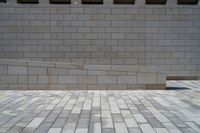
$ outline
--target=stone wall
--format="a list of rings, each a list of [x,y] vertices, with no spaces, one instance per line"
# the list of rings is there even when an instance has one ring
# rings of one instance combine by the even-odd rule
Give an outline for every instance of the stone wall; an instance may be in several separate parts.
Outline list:
[[[143,67],[111,65],[94,65],[74,64],[46,62],[30,61],[0,60],[0,89],[28,89],[32,90],[39,89],[96,89],[129,89],[133,90],[138,89],[165,89],[166,85],[166,75],[163,70],[159,69]]]
[[[27,60],[45,61],[90,64],[125,65],[132,65],[136,66],[161,68],[167,70],[167,76],[189,76],[200,77],[200,5],[177,5],[177,0],[168,0],[166,5],[145,5],[145,0],[136,0],[134,4],[119,5],[121,4],[114,5],[112,0],[104,0],[104,4],[94,5],[80,4],[81,0],[72,0],[71,4],[51,4],[46,0],[40,0],[40,4],[17,4],[15,0],[8,0],[8,3],[0,3],[0,58],[8,59]]]

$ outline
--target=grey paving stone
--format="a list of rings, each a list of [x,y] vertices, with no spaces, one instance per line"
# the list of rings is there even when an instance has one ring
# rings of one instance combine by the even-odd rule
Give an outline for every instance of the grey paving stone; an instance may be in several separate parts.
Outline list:
[[[67,119],[65,118],[60,118],[58,117],[54,122],[52,126],[52,128],[63,128]]]
[[[102,131],[102,133],[115,133],[115,132],[114,128],[103,128]]]
[[[42,122],[39,127],[35,130],[35,133],[43,133],[48,132],[51,127],[53,123],[44,123]]]
[[[139,129],[141,128],[129,128],[128,131],[129,129],[129,133],[141,133],[143,132]]]
[[[177,118],[169,118],[171,122],[173,122],[176,126],[180,128],[184,128],[185,127],[186,129],[187,126],[184,122]]]
[[[196,133],[196,131],[191,128],[181,128],[180,128],[182,132],[183,130],[183,133]]]
[[[112,119],[114,123],[121,123],[122,122],[123,124],[124,121],[122,115],[112,115]]]
[[[88,128],[89,126],[89,118],[79,118],[79,119],[78,123],[77,128]]]
[[[45,118],[44,122],[53,123],[58,116],[58,114],[52,113],[50,114]]]
[[[154,128],[163,128],[163,125],[154,117],[148,117],[146,118],[149,124]]]
[[[96,132],[108,133],[123,132],[132,132],[137,133],[144,132],[181,133],[200,132],[200,111],[195,105],[199,106],[199,100],[200,92],[195,90],[169,91],[170,90],[156,91],[152,90],[148,91],[141,91],[123,90],[125,91],[115,90],[106,91],[104,90],[81,90],[77,91],[73,90],[67,91],[15,91],[0,91],[0,115],[0,132],[17,133],[28,133],[63,132],[61,133],[87,132],[91,133]],[[189,99],[193,99],[189,102],[184,102]]]

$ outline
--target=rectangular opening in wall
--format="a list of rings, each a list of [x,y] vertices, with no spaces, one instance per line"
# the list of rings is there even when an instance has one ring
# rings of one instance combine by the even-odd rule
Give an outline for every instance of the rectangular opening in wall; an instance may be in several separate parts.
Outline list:
[[[199,80],[199,77],[195,76],[167,76],[167,80]]]
[[[166,4],[167,0],[146,0],[146,4],[159,4],[163,5]]]
[[[198,4],[198,0],[178,0],[178,4],[189,5],[193,5]]]
[[[135,2],[135,0],[114,0],[114,4],[134,4]]]
[[[70,4],[71,2],[71,0],[50,0],[50,3],[53,4]]]
[[[38,4],[39,2],[39,0],[17,0],[18,3],[25,4]]]
[[[7,3],[7,0],[0,0],[0,3]]]
[[[82,4],[103,4],[103,0],[82,0]]]

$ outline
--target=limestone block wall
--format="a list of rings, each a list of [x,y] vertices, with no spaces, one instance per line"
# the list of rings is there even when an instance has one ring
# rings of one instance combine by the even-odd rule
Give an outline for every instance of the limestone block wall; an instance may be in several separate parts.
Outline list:
[[[135,0],[135,4],[113,4],[113,0],[104,0],[102,4],[81,4],[81,0],[71,0],[71,4],[50,4],[48,0],[40,0],[39,4],[17,4],[15,0],[7,0],[7,3],[0,3],[0,58],[8,59],[27,60],[62,62],[71,63],[90,64],[113,65],[130,65],[146,67],[154,67],[167,70],[167,76],[189,76],[200,77],[200,5],[177,5],[177,0],[167,0],[166,5],[146,5],[144,0]]]
[[[166,73],[162,70],[153,68],[129,66],[105,65],[95,65],[73,64],[48,62],[28,61],[4,60],[0,60],[0,89],[31,89],[29,90],[41,89],[86,89],[133,89],[131,90],[138,89],[165,89],[166,85]]]

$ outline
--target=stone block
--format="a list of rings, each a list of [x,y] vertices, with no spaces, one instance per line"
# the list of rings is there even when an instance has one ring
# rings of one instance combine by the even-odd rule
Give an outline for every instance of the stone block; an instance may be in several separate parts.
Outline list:
[[[98,76],[97,79],[98,82],[96,83],[101,84],[117,84],[117,76]]]
[[[70,84],[66,87],[69,87],[66,89],[73,90],[87,90],[87,88],[88,90],[87,85],[80,85],[74,84]]]
[[[59,76],[58,79],[58,83],[63,84],[77,84],[78,83],[77,78],[77,76]]]
[[[105,85],[95,84],[97,85],[88,85],[88,90],[106,90],[107,88],[107,86]]]
[[[27,74],[27,67],[21,66],[8,66],[8,74],[21,74],[22,75]]]
[[[148,87],[145,89],[154,90],[165,90],[166,88],[166,84],[147,84],[146,86]]]
[[[28,61],[28,66],[34,67],[32,66],[41,67],[55,67],[55,63],[49,62],[35,61],[30,61],[29,63]],[[44,52],[43,51],[43,53],[44,53]]]
[[[152,73],[138,73],[137,76],[137,84],[155,84],[156,82],[156,74]]]
[[[136,76],[118,76],[118,84],[136,84]]]
[[[113,84],[115,85],[106,85],[106,89],[109,90],[127,90],[127,85],[119,85]]]
[[[21,84],[27,84],[28,81],[27,76],[28,75],[18,75],[18,83]]]
[[[107,65],[84,65],[84,69],[93,70],[111,70],[111,66]]]
[[[9,90],[27,90],[27,84],[9,84]]]
[[[8,90],[9,89],[8,84],[1,84],[0,82],[0,90]]]
[[[157,74],[157,79],[156,83],[161,84],[165,84],[166,82],[166,77],[167,79],[166,74]]]
[[[32,83],[31,85],[27,85],[27,88],[30,90],[49,90],[49,85],[48,85],[42,84],[44,85],[40,84],[35,84],[33,85]]]
[[[56,84],[57,82],[57,76],[53,76],[49,75],[48,76],[44,75],[46,76],[38,76],[38,84]]]
[[[7,74],[7,65],[0,65],[0,74]]]
[[[109,76],[120,76],[127,75],[127,72],[119,71],[109,71],[107,72]]]
[[[9,83],[7,84],[17,83],[18,82],[17,75],[0,75],[0,83]]]
[[[67,75],[68,73],[68,69],[67,68],[63,69],[65,68],[48,68],[48,75]]]
[[[97,82],[96,76],[78,76],[78,84],[96,84]]]
[[[42,75],[47,74],[47,68],[41,67],[28,67],[28,74],[37,75]]]
[[[38,83],[37,78],[37,76],[35,75],[28,75],[28,84],[37,84]]]
[[[75,69],[69,69],[68,72],[69,75],[87,75],[87,70],[83,70]]]
[[[130,90],[146,90],[147,89],[146,85],[142,84],[129,84],[128,86],[127,84],[127,89]]]
[[[98,71],[92,70],[88,70],[88,75],[107,75],[107,71]]]

